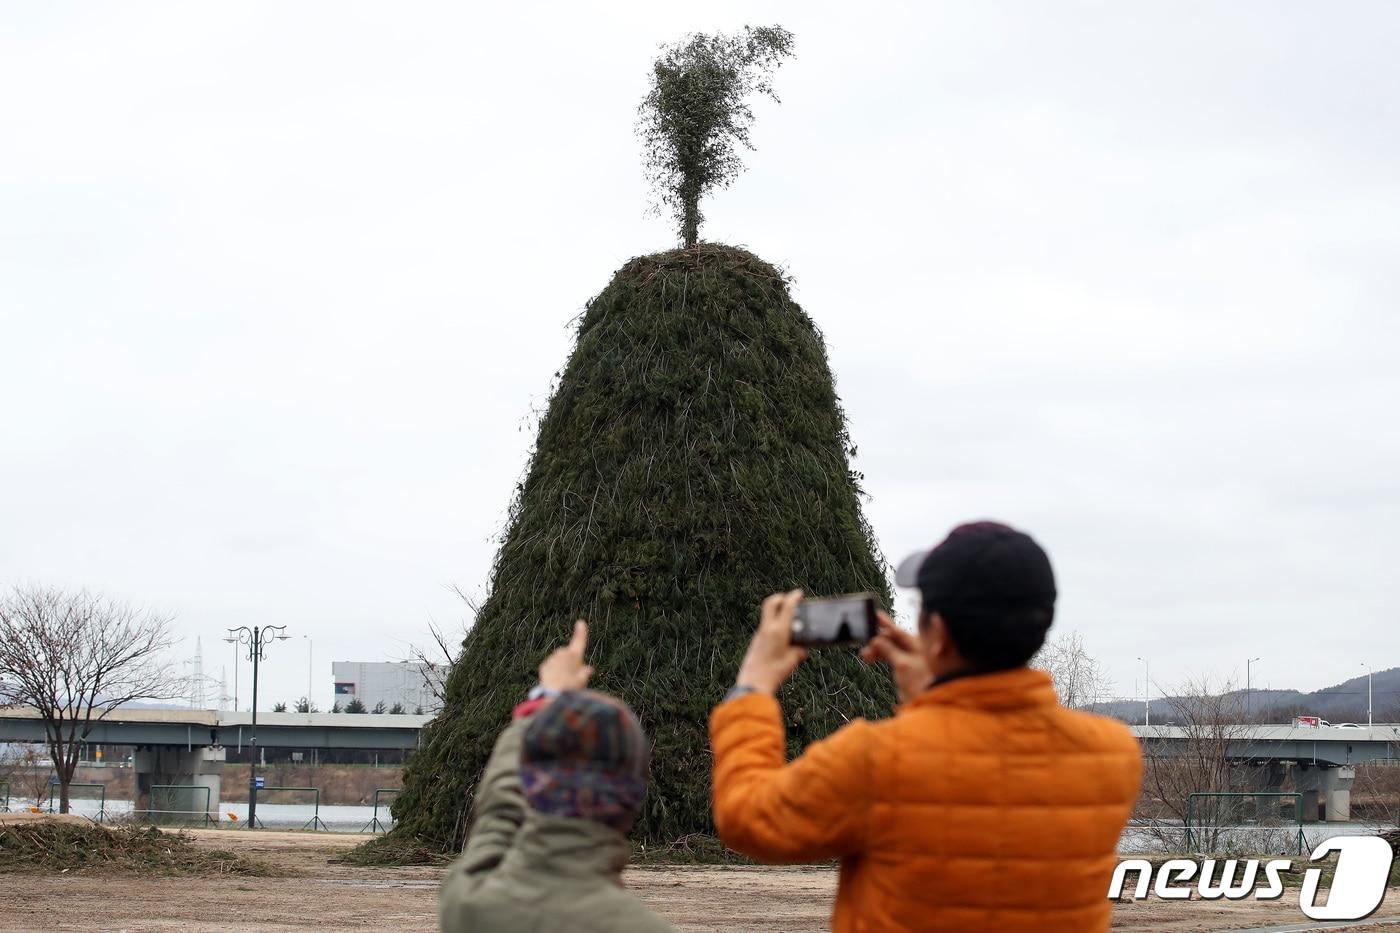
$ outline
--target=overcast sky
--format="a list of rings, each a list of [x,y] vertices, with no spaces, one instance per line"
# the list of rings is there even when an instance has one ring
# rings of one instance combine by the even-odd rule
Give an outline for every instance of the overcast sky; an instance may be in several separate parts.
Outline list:
[[[295,639],[271,650],[262,691],[267,703],[305,693],[311,637],[317,702],[331,703],[330,660],[403,658],[432,622],[457,628],[465,614],[451,586],[479,595],[552,378],[572,349],[571,320],[628,257],[674,244],[671,223],[649,215],[633,121],[657,46],[686,32],[781,22],[797,35],[797,57],[776,78],[782,106],[761,103],[746,175],[706,203],[705,238],[747,246],[793,275],[796,297],[824,330],[869,492],[868,515],[892,562],[965,518],[995,517],[1031,530],[1052,553],[1062,593],[1057,627],[1079,631],[1125,696],[1141,692],[1143,655],[1161,688],[1200,673],[1240,677],[1253,656],[1255,685],[1312,689],[1400,662],[1400,458],[1397,293],[1400,282],[1400,11],[1391,3],[914,3],[501,4],[417,3],[71,4],[33,0],[0,10],[0,488],[0,582],[86,586],[174,614],[185,657],[202,636],[206,674],[233,673],[227,626],[284,623]]]

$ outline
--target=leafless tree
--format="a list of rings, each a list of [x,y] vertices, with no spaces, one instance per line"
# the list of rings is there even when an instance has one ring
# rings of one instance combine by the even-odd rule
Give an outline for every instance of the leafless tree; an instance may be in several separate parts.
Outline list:
[[[168,619],[85,591],[71,592],[45,587],[16,588],[0,600],[0,705],[25,705],[36,709],[45,729],[45,741],[56,773],[61,813],[69,812],[69,788],[79,761],[80,748],[95,724],[123,704],[140,699],[173,699],[182,695],[185,683],[165,656],[172,643]]]
[[[43,748],[33,743],[13,743],[8,745],[0,756],[0,783],[6,784],[12,808],[16,799],[32,801],[33,807],[43,807],[47,800],[51,786],[48,779],[51,769],[49,760],[43,753]]]
[[[1168,709],[1166,718],[1179,740],[1158,745],[1148,735],[1144,741],[1144,773],[1142,809],[1147,816],[1170,820],[1170,827],[1154,823],[1161,842],[1182,843],[1179,827],[1184,827],[1190,814],[1195,846],[1205,851],[1219,851],[1226,827],[1242,818],[1234,809],[1240,803],[1226,798],[1203,798],[1188,806],[1191,793],[1247,793],[1263,785],[1263,771],[1240,756],[1252,728],[1245,720],[1244,693],[1229,682],[1216,683],[1208,677],[1192,678],[1164,698]],[[1256,811],[1243,816],[1256,825],[1263,810],[1256,801]]]
[[[1061,703],[1066,707],[1078,709],[1089,708],[1111,694],[1112,684],[1100,663],[1090,656],[1079,633],[1071,631],[1057,634],[1048,640],[1032,662],[1032,666],[1050,673]]]

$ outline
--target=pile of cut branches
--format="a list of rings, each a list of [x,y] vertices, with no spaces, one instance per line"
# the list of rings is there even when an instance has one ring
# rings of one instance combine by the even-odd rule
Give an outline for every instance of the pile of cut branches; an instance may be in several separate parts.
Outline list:
[[[871,590],[888,603],[886,570],[861,507],[861,474],[850,467],[855,452],[818,327],[793,299],[782,272],[739,247],[704,244],[634,259],[625,265],[582,314],[574,349],[542,418],[529,469],[518,487],[484,601],[446,685],[444,706],[406,768],[390,840],[369,843],[355,858],[372,863],[400,864],[406,854],[460,851],[477,779],[514,706],[535,682],[539,660],[565,641],[575,618],[588,619],[593,688],[619,696],[634,708],[652,741],[650,791],[632,836],[638,843],[682,856],[721,858],[719,847],[681,842],[711,837],[708,714],[733,683],[766,595],[799,587],[815,597]],[[854,718],[889,716],[895,699],[887,673],[862,663],[851,650],[815,651],[782,691],[790,756]]]
[[[110,829],[94,824],[85,825],[49,820],[0,824],[0,872],[47,874],[67,872],[125,872],[158,875],[201,875],[214,874],[267,875],[269,870],[261,863],[230,852],[196,847],[188,834],[164,832],[154,827],[125,827]]]

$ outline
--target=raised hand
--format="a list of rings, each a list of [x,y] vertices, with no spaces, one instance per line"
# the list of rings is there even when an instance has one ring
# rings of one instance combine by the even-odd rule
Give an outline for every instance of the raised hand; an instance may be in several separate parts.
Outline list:
[[[762,605],[760,623],[752,639],[736,680],[736,684],[749,686],[760,692],[774,694],[807,656],[807,649],[791,645],[791,628],[796,609],[802,598],[801,589],[769,596]]]
[[[579,620],[574,623],[572,635],[568,644],[552,652],[539,666],[539,682],[542,687],[554,691],[578,690],[586,688],[594,670],[583,662],[589,628],[584,620]]]

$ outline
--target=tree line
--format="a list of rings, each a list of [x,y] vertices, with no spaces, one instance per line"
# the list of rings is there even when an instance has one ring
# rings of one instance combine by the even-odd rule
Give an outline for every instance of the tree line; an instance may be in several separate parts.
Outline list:
[[[367,713],[397,715],[406,715],[411,712],[400,701],[388,706],[384,701],[377,702],[373,708],[369,708],[358,698],[352,698],[342,707],[338,700],[328,712],[358,714]],[[317,713],[321,710],[304,696],[293,703],[291,709],[286,702],[275,703],[271,711],[278,712]],[[424,710],[420,705],[411,710],[413,715],[424,715]]]

